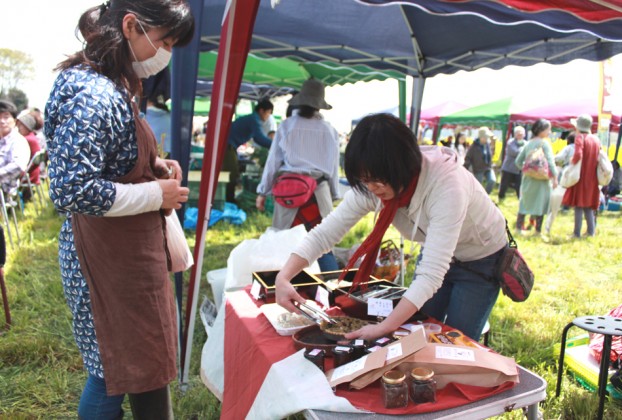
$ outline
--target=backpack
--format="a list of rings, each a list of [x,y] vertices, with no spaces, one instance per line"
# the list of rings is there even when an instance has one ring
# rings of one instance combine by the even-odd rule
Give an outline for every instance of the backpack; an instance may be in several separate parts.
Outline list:
[[[282,206],[288,208],[297,208],[302,206],[312,197],[317,185],[317,181],[313,178],[307,175],[291,173],[286,173],[279,176],[276,180],[272,188],[272,193],[276,202]]]
[[[522,169],[523,174],[532,178],[539,180],[548,180],[550,177],[550,168],[542,147],[538,147],[531,151],[527,156],[524,162]]]

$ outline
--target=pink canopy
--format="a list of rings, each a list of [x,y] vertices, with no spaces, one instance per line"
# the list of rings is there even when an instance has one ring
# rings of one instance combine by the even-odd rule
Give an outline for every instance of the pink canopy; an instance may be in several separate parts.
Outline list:
[[[420,116],[420,123],[424,126],[429,127],[433,129],[433,138],[437,138],[437,132],[439,128],[439,121],[441,117],[460,111],[467,108],[467,106],[461,103],[451,100],[452,101],[447,101],[428,108],[422,109]]]
[[[576,118],[579,114],[587,113],[591,115],[594,122],[591,131],[596,132],[598,128],[598,111],[596,101],[574,100],[570,100],[562,102],[538,107],[519,113],[510,115],[510,123],[529,124],[533,124],[538,118],[544,118],[550,121],[554,127],[568,129],[572,129],[573,127],[570,122],[571,118]],[[614,111],[610,126],[610,131],[617,132],[620,124],[620,111]]]

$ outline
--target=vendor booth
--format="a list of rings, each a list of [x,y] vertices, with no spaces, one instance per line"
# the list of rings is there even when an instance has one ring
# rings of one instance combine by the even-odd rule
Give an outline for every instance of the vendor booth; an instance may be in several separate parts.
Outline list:
[[[182,345],[182,383],[187,381],[191,347],[203,256],[205,251],[203,237],[208,223],[209,207],[213,197],[235,103],[248,53],[259,53],[275,57],[297,57],[303,61],[327,61],[348,65],[363,65],[379,71],[393,70],[415,77],[413,86],[412,127],[418,127],[422,91],[427,77],[486,67],[501,68],[507,65],[528,65],[544,61],[557,65],[578,58],[601,60],[622,51],[619,22],[622,12],[591,3],[589,9],[581,2],[570,2],[564,11],[557,10],[547,2],[491,2],[483,0],[464,2],[444,2],[421,0],[414,2],[334,0],[315,0],[259,1],[189,0],[197,17],[198,37],[186,48],[175,51],[173,63],[173,102],[178,108],[173,107],[173,157],[179,159],[185,169],[190,148],[182,134],[189,125],[195,88],[198,51],[218,50],[207,137],[210,143],[205,149],[200,201],[196,240],[195,259],[198,263],[192,270]],[[227,324],[236,327],[234,312],[240,311],[239,320],[252,323],[251,333],[268,332],[257,340],[271,342],[279,337],[269,330],[271,324],[259,314],[259,301],[249,296],[252,290],[248,289],[226,300],[218,316],[224,318],[222,333],[225,358],[231,345],[252,351],[241,353],[249,362],[257,353],[248,335],[232,335]],[[263,370],[274,362],[254,364],[252,369],[228,369],[225,359],[222,378],[223,414],[231,405],[226,396],[242,382],[241,391],[248,389],[247,393],[236,395],[248,407],[262,391]],[[289,370],[290,375],[298,375],[314,365],[296,364],[299,368]],[[521,403],[525,405],[535,405],[543,394]],[[540,381],[530,392],[544,392]],[[279,353],[279,358],[289,356],[295,348]],[[210,339],[219,340],[216,330],[212,327]]]

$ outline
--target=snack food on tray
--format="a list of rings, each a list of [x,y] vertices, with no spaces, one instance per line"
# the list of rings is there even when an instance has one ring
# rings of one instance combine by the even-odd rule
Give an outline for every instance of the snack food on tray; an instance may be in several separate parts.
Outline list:
[[[300,327],[306,326],[313,325],[313,322],[307,318],[301,315],[288,312],[286,312],[281,314],[277,317],[277,321],[280,328],[285,328],[285,329],[289,328]]]
[[[369,324],[369,322],[364,320],[359,319],[350,317],[332,317],[336,322],[335,324],[331,324],[324,322],[320,325],[323,332],[338,336],[342,336],[348,333],[358,330],[364,326]]]

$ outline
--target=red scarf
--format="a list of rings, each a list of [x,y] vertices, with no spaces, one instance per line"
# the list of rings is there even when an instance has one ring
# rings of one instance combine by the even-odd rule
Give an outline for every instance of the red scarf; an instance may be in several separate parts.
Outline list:
[[[353,292],[359,284],[362,290],[366,290],[370,275],[375,265],[382,239],[386,231],[392,222],[399,207],[406,207],[410,202],[417,186],[419,176],[417,174],[405,190],[391,200],[382,200],[384,206],[380,212],[379,216],[374,228],[370,234],[352,256],[338,279],[340,282],[360,257],[365,256],[354,278],[350,291]]]

